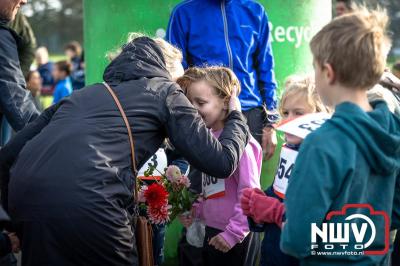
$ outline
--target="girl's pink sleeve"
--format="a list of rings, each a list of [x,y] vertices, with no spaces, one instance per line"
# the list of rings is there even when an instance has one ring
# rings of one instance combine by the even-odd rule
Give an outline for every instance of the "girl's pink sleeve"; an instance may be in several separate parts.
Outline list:
[[[260,145],[250,145],[250,142],[246,147],[245,151],[241,158],[239,166],[234,175],[238,183],[237,194],[237,201],[234,207],[234,215],[230,218],[229,223],[226,227],[224,231],[220,234],[231,247],[235,246],[237,243],[242,242],[249,232],[247,217],[244,215],[240,205],[241,191],[245,188],[260,188],[260,180],[262,157],[262,153]]]

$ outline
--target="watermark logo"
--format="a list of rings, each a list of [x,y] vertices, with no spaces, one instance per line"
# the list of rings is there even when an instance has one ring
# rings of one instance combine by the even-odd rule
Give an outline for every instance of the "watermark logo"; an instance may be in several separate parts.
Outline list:
[[[368,204],[347,204],[339,211],[335,211],[329,212],[324,223],[320,227],[315,223],[311,223],[311,255],[383,255],[389,252],[389,217],[387,213],[383,211],[375,211],[372,206]],[[372,248],[377,240],[381,241],[383,237],[385,246],[379,250]],[[374,222],[382,218],[384,222],[384,228],[378,228]],[[342,216],[343,222],[329,222],[334,216]],[[359,213],[348,214],[351,209],[364,210],[363,214]]]

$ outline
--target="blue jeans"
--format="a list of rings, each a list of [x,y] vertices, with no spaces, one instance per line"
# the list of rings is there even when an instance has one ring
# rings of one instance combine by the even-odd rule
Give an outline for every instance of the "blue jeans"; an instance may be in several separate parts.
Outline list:
[[[164,261],[164,247],[165,235],[166,225],[158,225],[152,224],[153,234],[153,253],[154,261],[155,265],[161,265]]]

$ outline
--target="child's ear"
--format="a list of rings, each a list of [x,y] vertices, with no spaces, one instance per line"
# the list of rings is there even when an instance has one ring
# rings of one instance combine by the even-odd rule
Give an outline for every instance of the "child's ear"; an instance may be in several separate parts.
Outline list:
[[[327,63],[325,63],[324,66],[324,72],[323,70],[326,80],[327,80],[329,85],[332,85],[334,82],[335,84],[336,74],[331,64]]]

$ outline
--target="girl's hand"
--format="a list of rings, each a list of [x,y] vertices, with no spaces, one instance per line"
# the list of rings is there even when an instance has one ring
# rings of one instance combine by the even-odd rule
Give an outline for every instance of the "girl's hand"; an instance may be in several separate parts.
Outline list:
[[[178,217],[179,220],[184,227],[187,228],[193,223],[193,218],[191,214],[180,214]]]
[[[18,253],[20,250],[20,243],[19,239],[15,233],[9,233],[8,236],[10,240],[12,248],[12,252],[14,253]]]
[[[214,248],[220,251],[225,253],[228,252],[231,248],[230,246],[221,235],[217,235],[215,236],[209,240],[209,245],[214,246]]]
[[[237,93],[237,87],[235,86],[233,90],[232,95],[229,102],[229,109],[228,113],[235,110],[241,112],[241,106]]]

